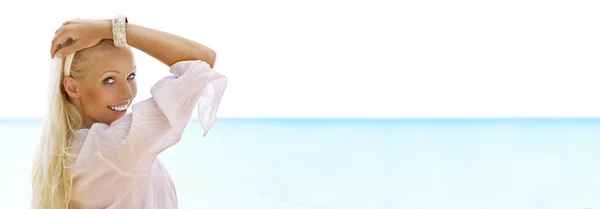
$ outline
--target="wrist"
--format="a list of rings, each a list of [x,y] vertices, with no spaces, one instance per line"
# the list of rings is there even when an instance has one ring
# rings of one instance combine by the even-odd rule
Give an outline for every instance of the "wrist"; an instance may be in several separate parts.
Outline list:
[[[119,48],[127,46],[127,29],[126,31],[127,25],[127,17],[123,15],[117,15],[113,18],[112,23],[112,34],[114,45]]]
[[[106,19],[102,20],[99,20],[102,29],[100,35],[102,39],[113,39],[112,24],[112,19]]]

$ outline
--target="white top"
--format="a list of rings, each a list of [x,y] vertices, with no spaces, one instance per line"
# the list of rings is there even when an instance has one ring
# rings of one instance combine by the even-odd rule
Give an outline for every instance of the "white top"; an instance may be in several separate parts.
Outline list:
[[[227,78],[211,69],[207,63],[202,61],[182,61],[171,66],[171,75],[160,80],[151,89],[152,97],[133,105],[131,112],[109,125],[99,123],[93,124],[91,128],[79,130],[77,135],[80,141],[80,146],[75,150],[78,155],[73,170],[73,188],[72,207],[78,209],[110,208],[139,209],[178,209],[176,190],[168,173],[157,158],[158,154],[177,143],[180,139],[183,131],[190,119],[194,108],[197,104],[199,118],[204,130],[204,137],[216,120],[216,113],[227,84]]]

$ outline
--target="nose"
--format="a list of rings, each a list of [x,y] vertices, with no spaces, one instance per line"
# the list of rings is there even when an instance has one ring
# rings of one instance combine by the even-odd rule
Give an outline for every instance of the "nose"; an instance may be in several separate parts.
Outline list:
[[[120,85],[118,97],[120,99],[127,100],[131,100],[133,96],[133,94],[131,86],[128,84],[123,84],[121,87]]]

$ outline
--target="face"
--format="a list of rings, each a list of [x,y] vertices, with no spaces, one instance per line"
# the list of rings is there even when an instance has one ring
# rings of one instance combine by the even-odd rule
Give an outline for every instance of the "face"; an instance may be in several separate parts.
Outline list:
[[[128,49],[124,50],[111,50],[93,55],[88,68],[83,77],[84,78],[76,79],[68,78],[73,81],[66,81],[65,84],[67,92],[71,97],[71,102],[78,106],[86,123],[92,123],[85,126],[89,126],[96,122],[110,124],[123,116],[126,112],[137,93],[137,88],[135,78],[136,68],[131,50]]]

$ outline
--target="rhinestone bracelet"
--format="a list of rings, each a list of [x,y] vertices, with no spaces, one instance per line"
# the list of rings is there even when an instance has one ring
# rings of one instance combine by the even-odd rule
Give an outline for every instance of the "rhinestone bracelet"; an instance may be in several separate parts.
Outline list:
[[[123,15],[118,15],[113,18],[112,25],[113,41],[115,46],[119,47],[123,47],[127,45],[126,32],[126,25],[128,22],[127,18]]]

